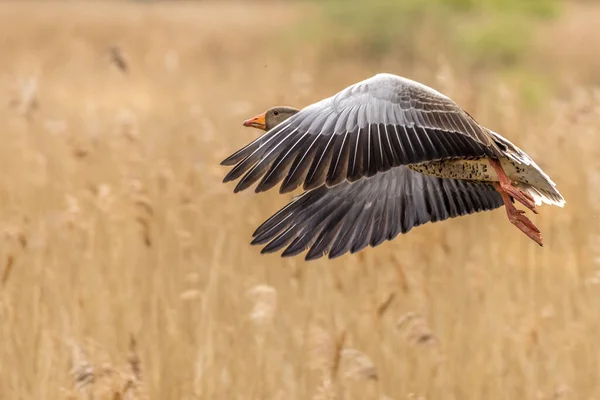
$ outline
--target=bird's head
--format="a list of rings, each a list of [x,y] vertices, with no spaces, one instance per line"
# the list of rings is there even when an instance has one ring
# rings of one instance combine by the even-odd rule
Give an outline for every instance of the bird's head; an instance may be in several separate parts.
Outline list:
[[[283,106],[278,106],[269,109],[265,112],[257,116],[244,121],[243,125],[246,127],[251,127],[263,130],[264,131],[268,131],[279,124],[292,116],[300,110],[291,107]]]

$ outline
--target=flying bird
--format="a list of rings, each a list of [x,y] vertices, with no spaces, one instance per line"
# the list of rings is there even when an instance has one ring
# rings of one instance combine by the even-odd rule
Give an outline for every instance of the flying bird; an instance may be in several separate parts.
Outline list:
[[[355,253],[370,245],[374,247],[422,224],[498,208],[504,205],[509,221],[539,245],[543,247],[542,233],[513,202],[518,202],[536,214],[541,203],[563,207],[565,203],[555,184],[528,155],[504,137],[484,127],[450,98],[428,86],[400,76],[382,73],[347,87],[336,94],[299,110],[291,107],[278,106],[244,122],[244,126],[267,132],[221,162],[232,167],[223,182],[238,180],[234,192],[245,190],[257,182],[255,192],[263,192],[278,185],[281,194],[303,187],[304,192],[267,220],[254,232],[252,244],[264,245],[262,254],[283,250],[282,256],[294,256],[308,250],[305,259],[310,260],[326,256],[336,258],[348,252]]]

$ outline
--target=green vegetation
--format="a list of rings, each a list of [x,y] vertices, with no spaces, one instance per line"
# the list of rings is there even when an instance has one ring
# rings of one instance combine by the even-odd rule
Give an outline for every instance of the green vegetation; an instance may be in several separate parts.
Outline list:
[[[561,0],[375,0],[368,2],[360,0],[322,0],[317,3],[322,10],[322,18],[303,28],[306,38],[325,38],[329,45],[328,52],[332,50],[338,55],[351,52],[353,56],[361,55],[366,58],[376,58],[397,53],[409,60],[422,59],[423,51],[444,49],[464,54],[467,60],[477,64],[489,64],[501,66],[512,66],[519,62],[530,44],[531,33],[537,22],[557,16],[561,8]]]

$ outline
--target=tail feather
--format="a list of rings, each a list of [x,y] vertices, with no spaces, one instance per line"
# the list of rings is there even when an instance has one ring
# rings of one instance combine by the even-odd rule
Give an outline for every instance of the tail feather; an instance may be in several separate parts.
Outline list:
[[[554,205],[560,207],[564,207],[566,202],[560,193],[556,189],[552,188],[552,190],[541,189],[541,188],[532,186],[532,185],[521,182],[519,182],[518,185],[522,190],[531,195],[534,199],[536,205],[541,206],[543,202],[549,205]]]
[[[518,182],[519,187],[523,190],[528,193],[534,198],[536,205],[542,205],[542,203],[563,207],[566,203],[563,197],[556,188],[556,185],[544,171],[522,150],[505,138],[493,131],[487,130],[495,139],[497,144],[504,148],[504,155],[514,162],[526,167],[522,173],[526,176],[528,183],[523,182],[522,180]]]

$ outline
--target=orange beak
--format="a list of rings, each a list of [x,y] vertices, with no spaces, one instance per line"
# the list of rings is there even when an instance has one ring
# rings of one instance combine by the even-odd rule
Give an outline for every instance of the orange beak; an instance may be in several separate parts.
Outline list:
[[[266,129],[265,114],[267,113],[262,113],[262,114],[247,120],[243,122],[243,126],[247,127],[251,127],[259,129],[264,130]]]

